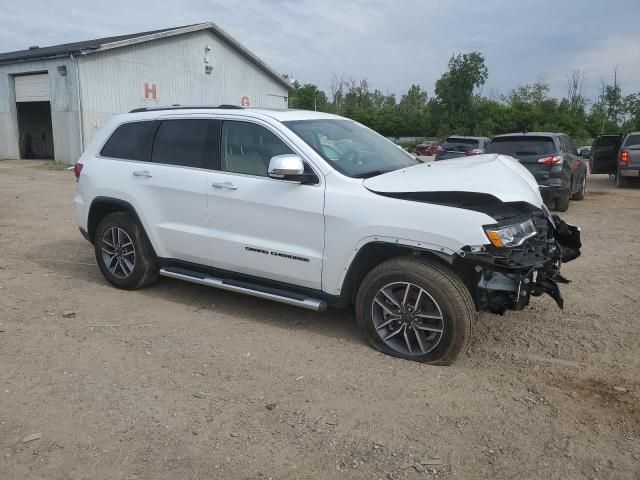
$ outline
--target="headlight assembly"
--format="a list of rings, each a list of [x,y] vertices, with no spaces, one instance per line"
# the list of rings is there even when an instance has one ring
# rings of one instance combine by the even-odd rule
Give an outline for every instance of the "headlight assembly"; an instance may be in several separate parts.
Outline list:
[[[536,235],[537,232],[533,221],[530,219],[520,223],[498,227],[493,227],[485,230],[487,236],[491,242],[496,247],[515,247],[520,245],[530,238]]]

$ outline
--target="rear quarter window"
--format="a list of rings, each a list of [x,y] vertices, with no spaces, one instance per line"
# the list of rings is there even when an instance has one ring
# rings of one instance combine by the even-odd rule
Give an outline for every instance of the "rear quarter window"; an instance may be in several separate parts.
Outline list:
[[[140,122],[133,122],[120,125],[112,134],[105,144],[100,152],[101,156],[113,158],[145,161],[149,160],[148,155],[147,142],[154,128],[155,121],[142,121]]]
[[[640,134],[632,134],[634,135],[629,135],[629,136],[626,140],[624,146],[640,146]]]

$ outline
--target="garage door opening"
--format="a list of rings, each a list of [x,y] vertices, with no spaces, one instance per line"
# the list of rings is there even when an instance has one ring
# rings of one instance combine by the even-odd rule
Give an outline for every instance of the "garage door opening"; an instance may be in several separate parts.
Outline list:
[[[48,73],[38,73],[20,75],[14,76],[16,105],[18,125],[20,159],[54,159],[53,135],[50,96],[50,83]]]
[[[19,140],[20,156],[23,159],[54,159],[54,154],[53,135],[50,102],[21,102],[16,104],[17,108]]]

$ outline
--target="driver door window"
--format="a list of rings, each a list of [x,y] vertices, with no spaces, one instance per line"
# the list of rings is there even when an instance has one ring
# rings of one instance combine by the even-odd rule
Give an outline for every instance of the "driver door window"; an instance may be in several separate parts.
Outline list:
[[[222,150],[221,167],[222,171],[258,176],[267,176],[269,161],[274,156],[294,153],[287,145],[274,134],[262,126],[247,122],[233,121],[224,121],[222,132]]]

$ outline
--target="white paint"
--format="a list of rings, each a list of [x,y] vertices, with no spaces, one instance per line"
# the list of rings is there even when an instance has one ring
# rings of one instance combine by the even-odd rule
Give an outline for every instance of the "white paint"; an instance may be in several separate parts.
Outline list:
[[[15,94],[16,102],[35,102],[50,101],[50,86],[48,73],[43,74],[26,75],[16,76],[15,79]]]
[[[197,109],[199,110],[155,111],[115,116],[98,134],[81,159],[84,164],[75,201],[77,222],[86,230],[89,205],[95,196],[108,196],[126,200],[134,206],[157,254],[161,257],[179,259],[325,291],[332,294],[339,293],[349,266],[360,249],[372,242],[394,243],[454,256],[464,245],[483,245],[489,242],[482,226],[496,222],[488,215],[477,211],[398,199],[373,193],[371,187],[387,192],[452,190],[471,191],[499,195],[504,188],[509,201],[523,201],[539,206],[539,195],[532,193],[529,172],[493,155],[466,161],[467,168],[459,168],[452,159],[437,167],[418,165],[363,181],[340,174],[278,119],[342,118],[332,115],[306,111],[286,112],[254,109],[242,110]],[[124,121],[163,118],[211,118],[250,121],[268,128],[314,169],[320,178],[318,185],[305,185],[264,177],[156,164],[100,158],[97,154],[112,131]],[[237,189],[215,189],[214,183],[234,184]],[[277,252],[305,258],[309,261],[278,257]],[[148,171],[151,177],[134,177],[133,171]],[[265,255],[248,247],[277,253]]]
[[[521,201],[526,193],[525,201],[539,208],[543,203],[537,182],[528,170],[511,157],[497,154],[486,154],[472,157],[435,162],[424,163],[371,178],[364,181],[365,187],[375,192],[421,192],[458,191],[491,194],[504,202]]]

